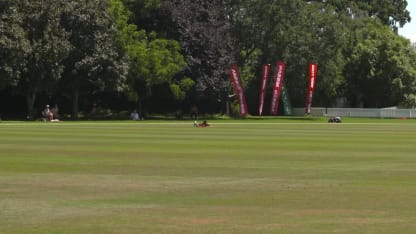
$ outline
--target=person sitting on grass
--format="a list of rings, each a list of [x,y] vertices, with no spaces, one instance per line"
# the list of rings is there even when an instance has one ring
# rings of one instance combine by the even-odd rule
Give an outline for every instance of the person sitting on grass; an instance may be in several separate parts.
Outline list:
[[[49,105],[46,105],[44,110],[42,112],[42,119],[45,121],[52,121],[53,119],[53,114],[49,107]]]
[[[55,106],[50,110],[52,114],[53,120],[58,120],[60,119],[59,108],[57,104],[55,104]]]
[[[130,118],[133,120],[137,120],[135,121],[140,120],[140,117],[137,111],[138,110],[134,110],[130,115]]]

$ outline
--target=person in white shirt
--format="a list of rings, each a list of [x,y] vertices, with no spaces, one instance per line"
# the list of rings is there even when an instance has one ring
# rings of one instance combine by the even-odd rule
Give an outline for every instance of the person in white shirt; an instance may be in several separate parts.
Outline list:
[[[140,117],[137,111],[135,109],[131,114],[130,116],[132,120],[140,120]]]

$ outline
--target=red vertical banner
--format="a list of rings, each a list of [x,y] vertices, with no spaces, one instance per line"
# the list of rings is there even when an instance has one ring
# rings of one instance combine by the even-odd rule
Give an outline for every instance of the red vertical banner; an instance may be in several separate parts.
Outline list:
[[[248,114],[246,101],[240,75],[236,64],[234,64],[229,71],[229,73],[233,86],[235,92],[238,98],[240,107],[240,114],[241,116],[245,116]]]
[[[264,101],[266,92],[267,82],[270,75],[270,69],[271,65],[269,64],[265,64],[267,65],[263,65],[262,69],[261,82],[260,90],[259,103],[259,116],[262,116],[263,109],[264,105]]]
[[[317,64],[309,64],[309,77],[308,88],[306,97],[306,101],[305,114],[309,114],[311,113],[311,109],[312,103],[313,93],[315,89],[316,83],[317,78],[318,66]]]
[[[280,61],[276,63],[276,69],[274,79],[273,87],[273,91],[271,105],[271,109],[270,111],[272,115],[277,115],[278,113],[278,108],[281,94],[285,75],[286,64]]]

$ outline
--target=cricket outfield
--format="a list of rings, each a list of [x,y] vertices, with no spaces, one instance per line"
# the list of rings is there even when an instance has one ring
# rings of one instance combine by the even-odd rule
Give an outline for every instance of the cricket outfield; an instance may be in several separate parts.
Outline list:
[[[191,121],[168,121],[68,122],[54,123],[32,122],[0,122],[0,233],[60,233],[281,233],[413,233],[416,229],[416,120],[368,120],[352,119],[340,124],[330,124],[323,120],[277,120],[225,120],[209,121],[214,126],[206,128],[194,128]]]

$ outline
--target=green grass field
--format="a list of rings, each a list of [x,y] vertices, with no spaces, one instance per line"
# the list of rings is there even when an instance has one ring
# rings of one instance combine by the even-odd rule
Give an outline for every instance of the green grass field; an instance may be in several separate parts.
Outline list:
[[[270,120],[211,121],[213,128],[194,128],[191,121],[93,122],[69,122],[53,123],[31,122],[0,122],[0,233],[29,233],[33,234],[56,233],[281,233],[414,233],[416,229],[416,120],[371,120],[347,119],[341,124],[327,124],[324,119]]]

